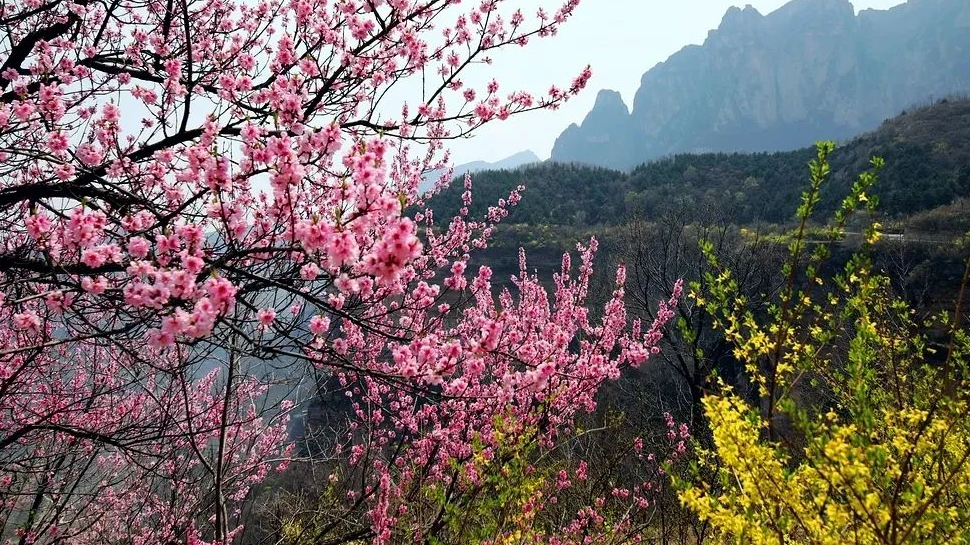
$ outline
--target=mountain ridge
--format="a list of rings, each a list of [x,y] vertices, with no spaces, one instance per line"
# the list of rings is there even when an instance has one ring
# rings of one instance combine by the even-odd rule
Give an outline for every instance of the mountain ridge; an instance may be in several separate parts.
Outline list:
[[[652,219],[668,207],[723,208],[739,224],[754,222],[784,223],[789,221],[807,181],[806,163],[816,154],[811,146],[788,151],[744,153],[734,152],[672,155],[646,162],[627,172],[598,166],[549,161],[512,170],[478,172],[474,179],[472,217],[478,216],[520,184],[526,185],[520,205],[512,209],[506,223],[581,227],[610,226],[635,213]],[[876,154],[887,162],[872,193],[880,197],[879,213],[898,218],[927,211],[970,197],[970,98],[951,97],[889,118],[874,130],[865,132],[837,146],[832,156],[832,178],[824,190],[822,212],[830,213],[846,193],[857,174],[869,168],[869,159]],[[454,183],[431,201],[437,217],[450,217],[461,205],[462,184]]]
[[[531,150],[524,150],[494,162],[488,162],[479,160],[461,164],[456,166],[452,169],[452,176],[457,177],[462,176],[467,173],[479,172],[485,170],[491,170],[514,169],[526,164],[537,163],[543,161]],[[445,172],[443,169],[429,171],[423,178],[423,180],[419,187],[419,192],[423,193],[433,188],[435,183]]]

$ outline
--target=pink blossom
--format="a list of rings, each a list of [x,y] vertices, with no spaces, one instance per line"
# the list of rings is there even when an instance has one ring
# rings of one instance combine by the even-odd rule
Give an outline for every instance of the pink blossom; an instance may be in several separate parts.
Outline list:
[[[15,106],[13,110],[14,115],[21,121],[23,122],[28,120],[35,110],[34,105],[29,102],[25,102],[21,101]]]
[[[127,247],[128,253],[133,257],[139,259],[143,258],[147,256],[150,248],[150,244],[148,240],[143,237],[132,237],[129,241]]]
[[[324,317],[318,315],[311,318],[309,327],[311,332],[312,333],[317,336],[323,335],[329,330],[330,324],[330,320]]]
[[[81,281],[82,289],[93,294],[100,294],[104,292],[107,286],[107,282],[104,276],[99,276],[95,278],[87,277],[83,277]]]
[[[271,308],[260,309],[257,313],[257,320],[259,324],[265,327],[272,325],[276,318],[276,311]]]
[[[95,166],[101,163],[103,159],[103,152],[100,147],[95,144],[87,143],[83,143],[77,147],[75,154],[82,163],[87,166]]]
[[[33,312],[15,313],[12,318],[13,320],[13,326],[15,330],[36,332],[39,328],[41,324],[40,318]]]
[[[54,154],[60,154],[67,150],[69,142],[67,137],[63,132],[55,131],[48,134],[48,147]]]
[[[91,268],[97,268],[104,264],[105,260],[101,252],[95,249],[87,249],[82,252],[81,259],[82,263]]]
[[[312,263],[308,263],[301,267],[300,276],[304,279],[310,281],[316,279],[320,272],[320,271],[316,264]]]

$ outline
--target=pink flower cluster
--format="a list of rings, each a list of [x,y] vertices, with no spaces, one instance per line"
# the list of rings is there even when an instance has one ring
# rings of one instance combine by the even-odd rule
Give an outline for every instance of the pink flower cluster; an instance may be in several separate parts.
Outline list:
[[[506,415],[521,433],[538,427],[540,443],[549,449],[570,428],[577,412],[594,410],[596,393],[604,381],[616,378],[623,367],[642,364],[654,351],[661,327],[671,315],[669,308],[677,299],[661,303],[658,320],[644,333],[637,324],[628,330],[622,282],[618,284],[599,324],[592,324],[584,304],[591,276],[595,239],[588,248],[581,248],[583,264],[574,278],[568,256],[564,256],[562,272],[556,277],[556,291],[553,303],[537,278],[527,275],[523,257],[520,275],[514,279],[518,298],[506,289],[495,301],[491,288],[491,271],[483,266],[471,281],[456,282],[455,276],[464,277],[463,267],[453,267],[452,285],[469,285],[475,304],[462,309],[453,326],[428,330],[406,342],[389,343],[392,361],[382,359],[374,334],[347,320],[341,324],[348,346],[339,352],[352,359],[355,369],[370,369],[375,376],[398,376],[418,386],[439,391],[446,399],[432,405],[417,405],[414,397],[356,370],[339,376],[349,390],[359,423],[348,437],[354,463],[372,459],[377,454],[364,445],[391,445],[398,437],[407,437],[410,446],[404,456],[384,462],[385,469],[375,476],[374,490],[379,495],[370,514],[379,535],[393,535],[405,521],[394,512],[414,485],[449,484],[452,478],[450,469],[457,460],[467,471],[466,476],[473,484],[477,473],[472,457],[474,444],[479,444],[477,455],[487,459],[510,439],[507,429],[496,429],[496,415]],[[401,308],[433,309],[437,291],[424,284],[401,300]],[[397,321],[417,331],[425,331],[423,324],[438,318],[423,309],[404,313]],[[560,488],[571,486],[570,476],[560,473],[557,482]],[[638,490],[618,493],[625,499],[642,498]],[[578,481],[585,480],[585,467],[575,475]],[[359,438],[360,429],[369,430],[365,440]]]

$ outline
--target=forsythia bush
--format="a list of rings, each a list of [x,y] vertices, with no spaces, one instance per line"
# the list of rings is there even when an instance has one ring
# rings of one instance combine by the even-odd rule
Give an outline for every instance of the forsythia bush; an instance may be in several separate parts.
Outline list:
[[[821,142],[817,159],[810,164],[812,183],[797,214],[802,223],[792,239],[784,289],[766,317],[753,316],[746,308],[729,271],[719,269],[712,250],[707,252],[714,269],[708,293],[693,292],[699,304],[708,306],[757,388],[757,400],[745,399],[727,387],[703,400],[713,439],[710,450],[701,449],[692,480],[679,483],[682,503],[711,525],[718,540],[727,543],[804,543],[837,544],[962,543],[970,541],[970,423],[967,419],[967,374],[968,336],[959,326],[966,276],[953,315],[930,321],[918,320],[913,310],[891,296],[888,279],[874,272],[867,253],[880,237],[875,223],[863,235],[860,250],[831,282],[819,274],[835,241],[844,239],[846,218],[856,209],[874,209],[877,199],[866,195],[882,162],[874,158],[873,171],[862,174],[828,228],[825,241],[809,241],[804,234],[829,170],[827,159],[834,145]],[[928,339],[933,331],[949,333],[945,347],[933,347]]]
[[[966,526],[970,493],[970,474],[966,470],[969,436],[960,412],[967,408],[961,403],[935,412],[914,407],[900,411],[884,410],[868,430],[829,412],[811,439],[802,460],[795,464],[785,450],[757,439],[763,427],[747,405],[735,396],[709,397],[704,404],[713,426],[720,489],[700,486],[686,489],[681,496],[685,504],[714,526],[724,541],[743,543],[937,543],[947,541],[965,542],[970,536]]]

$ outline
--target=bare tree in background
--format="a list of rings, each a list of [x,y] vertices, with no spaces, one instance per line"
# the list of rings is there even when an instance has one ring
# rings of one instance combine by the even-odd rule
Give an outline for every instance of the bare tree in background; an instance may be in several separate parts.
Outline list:
[[[666,295],[675,281],[680,278],[703,294],[707,288],[702,274],[710,269],[698,243],[702,239],[712,243],[721,263],[736,272],[741,291],[755,309],[763,308],[769,298],[781,285],[781,248],[765,239],[757,230],[743,229],[733,224],[729,213],[716,205],[689,206],[677,202],[663,211],[655,218],[647,218],[635,213],[619,230],[610,249],[616,260],[626,263],[628,274],[628,300],[631,310],[647,318],[654,317],[656,297]],[[676,319],[668,322],[664,329],[665,346],[661,358],[684,386],[677,395],[689,402],[692,425],[696,428],[702,417],[700,401],[713,376],[719,376],[729,383],[743,389],[745,385],[742,368],[738,366],[724,337],[712,327],[712,317],[689,297],[683,297],[675,309]]]

